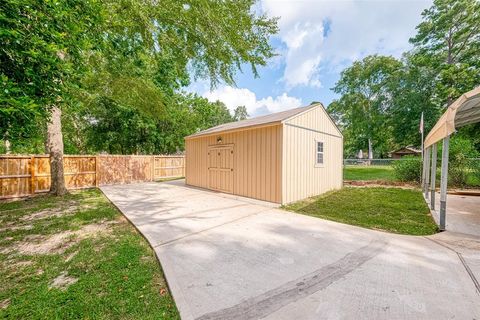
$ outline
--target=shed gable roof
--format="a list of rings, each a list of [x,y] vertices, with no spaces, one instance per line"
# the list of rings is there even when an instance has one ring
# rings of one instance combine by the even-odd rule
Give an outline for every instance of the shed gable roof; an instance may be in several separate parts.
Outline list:
[[[321,106],[321,104],[314,104],[309,106],[291,109],[282,112],[274,113],[267,115],[239,121],[222,124],[202,131],[196,133],[188,136],[185,138],[192,138],[221,132],[234,130],[243,128],[256,127],[275,123],[279,123],[305,111]]]
[[[281,122],[286,123],[288,124],[296,119],[305,115],[308,113],[313,112],[317,110],[324,116],[328,119],[327,120],[331,123],[333,129],[338,133],[340,137],[343,137],[343,134],[332,117],[327,111],[323,105],[324,104],[318,103],[313,104],[319,108],[311,108],[307,109],[303,112],[301,112],[286,119]],[[311,128],[309,129],[313,129],[315,128]]]

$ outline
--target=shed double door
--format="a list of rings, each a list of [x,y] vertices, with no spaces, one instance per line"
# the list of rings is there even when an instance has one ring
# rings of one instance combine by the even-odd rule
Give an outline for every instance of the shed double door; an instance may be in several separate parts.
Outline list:
[[[225,145],[221,146],[215,145],[217,146],[209,146],[208,151],[208,180],[209,188],[215,190],[228,193],[233,193],[234,171],[234,153],[233,145]]]

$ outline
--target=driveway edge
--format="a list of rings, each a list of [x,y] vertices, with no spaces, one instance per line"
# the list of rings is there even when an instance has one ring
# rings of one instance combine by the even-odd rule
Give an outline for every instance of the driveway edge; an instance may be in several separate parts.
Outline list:
[[[161,269],[168,289],[175,303],[177,309],[182,320],[192,320],[194,319],[193,315],[190,310],[181,310],[178,305],[181,304],[184,308],[188,308],[188,304],[187,304],[185,299],[183,293],[180,294],[180,296],[174,295],[174,290],[178,293],[182,292],[181,289],[178,285],[173,284],[168,281],[167,272],[160,260],[156,250],[148,239],[145,235],[127,216],[108,196],[100,186],[98,188],[109,202],[121,213],[131,226],[133,226],[138,233],[145,239],[149,246],[153,251],[156,258],[157,262]],[[168,273],[175,273],[171,269]],[[181,303],[178,303],[179,300]]]

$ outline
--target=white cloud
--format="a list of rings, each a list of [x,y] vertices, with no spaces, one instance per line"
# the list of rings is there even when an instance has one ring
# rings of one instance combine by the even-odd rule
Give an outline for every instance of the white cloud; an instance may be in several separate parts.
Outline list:
[[[278,36],[285,46],[286,50],[284,57],[285,68],[282,80],[288,89],[297,86],[307,86],[316,87],[320,86],[321,72],[330,72],[337,73],[353,61],[375,53],[400,57],[401,53],[411,48],[407,40],[415,34],[415,27],[420,22],[422,10],[431,6],[431,1],[317,1],[312,0],[294,1],[262,0],[262,8],[268,15],[280,17],[279,23],[280,31]]]
[[[212,91],[208,91],[203,94],[204,97],[211,101],[219,100],[225,103],[230,110],[232,111],[238,106],[244,105],[247,109],[248,115],[253,116],[268,113],[284,111],[285,110],[302,106],[302,102],[301,99],[289,96],[285,92],[279,96],[273,97],[269,96],[258,101],[255,93],[245,88],[237,88],[229,86],[222,86]]]
[[[304,23],[296,23],[290,31],[286,32],[282,39],[286,44],[288,49],[286,55],[286,61],[283,79],[289,89],[298,85],[320,86],[320,82],[316,71],[319,65],[321,58],[318,48],[323,41],[323,35],[324,29],[322,24],[314,24],[306,22]]]

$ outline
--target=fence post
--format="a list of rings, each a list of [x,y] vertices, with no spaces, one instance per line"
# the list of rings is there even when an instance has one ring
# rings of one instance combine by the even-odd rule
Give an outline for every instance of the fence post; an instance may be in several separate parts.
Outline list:
[[[31,175],[30,184],[30,190],[32,195],[36,194],[35,193],[35,156],[31,156],[30,161],[30,177]]]
[[[151,181],[154,181],[155,180],[154,176],[155,178],[155,157],[153,154],[151,157]]]
[[[132,156],[130,155],[129,155],[125,157],[125,169],[126,167],[125,174],[125,183],[127,184],[131,183],[131,161],[130,161]]]
[[[99,158],[97,154],[95,157],[95,185],[98,189],[99,185],[99,178],[100,174],[99,169]]]

